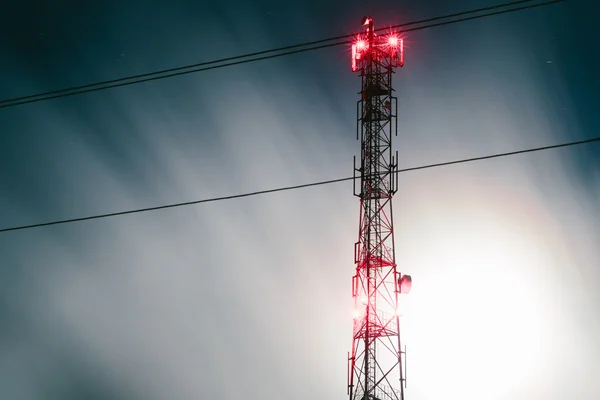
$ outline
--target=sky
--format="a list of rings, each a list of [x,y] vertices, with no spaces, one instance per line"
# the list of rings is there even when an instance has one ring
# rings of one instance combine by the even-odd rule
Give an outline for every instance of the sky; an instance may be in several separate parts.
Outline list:
[[[353,247],[358,235],[359,203],[349,182],[99,220],[0,233],[0,397],[13,400],[56,399],[345,399],[346,367],[352,332]],[[443,399],[592,400],[600,397],[600,146],[592,144],[401,174],[394,204],[397,265],[414,279],[411,294],[402,299],[402,338],[407,347],[407,400]],[[0,228],[155,206],[352,176],[352,157],[360,152],[355,136],[355,108],[361,79],[350,71],[349,49],[342,46],[99,92],[0,109]],[[405,66],[393,77],[399,105],[399,134],[395,141],[402,168],[590,138],[600,132],[596,103],[599,58],[593,38],[600,36],[593,15],[600,10],[590,1],[572,0],[561,4],[405,34]],[[0,98],[11,98],[355,32],[374,5],[376,25],[384,26],[497,4],[493,1],[376,1],[286,2],[261,0],[116,2],[34,1],[7,2],[0,18]]]

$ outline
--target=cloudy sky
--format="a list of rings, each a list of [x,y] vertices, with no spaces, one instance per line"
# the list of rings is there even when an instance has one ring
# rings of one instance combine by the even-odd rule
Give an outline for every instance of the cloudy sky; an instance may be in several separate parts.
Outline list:
[[[359,206],[350,182],[121,217],[0,234],[0,398],[10,400],[57,399],[346,399],[346,358],[351,344],[353,247],[357,237]],[[600,146],[589,145],[403,174],[394,203],[397,261],[401,271],[413,275],[413,292],[404,300],[403,338],[408,348],[408,400],[452,399],[594,400],[600,394]],[[349,69],[349,52],[343,47],[323,50],[89,94],[0,109],[0,228],[153,206],[350,176],[353,156],[360,151],[355,138],[355,103],[361,82]],[[400,108],[398,148],[401,168],[590,138],[600,132],[597,105],[599,57],[592,38],[600,36],[593,15],[599,8],[582,0],[416,32],[406,36],[406,66],[394,77]],[[6,2],[0,17],[0,98],[10,98],[354,32],[372,3],[368,1],[286,2],[266,0],[99,2]],[[499,3],[491,0],[407,2],[378,0],[375,4],[376,25],[385,26]]]

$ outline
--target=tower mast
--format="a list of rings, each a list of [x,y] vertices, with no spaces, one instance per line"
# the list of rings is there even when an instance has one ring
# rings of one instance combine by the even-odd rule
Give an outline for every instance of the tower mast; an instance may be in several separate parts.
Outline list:
[[[403,42],[395,32],[381,36],[375,34],[373,17],[364,17],[362,23],[365,31],[359,34],[352,48],[352,71],[360,73],[362,83],[361,98],[357,103],[357,138],[361,143],[360,167],[354,166],[354,194],[360,198],[360,216],[358,240],[355,244],[355,256],[356,272],[352,280],[352,293],[355,304],[352,351],[349,355],[348,390],[350,400],[404,400],[405,377],[403,364],[405,352],[401,350],[399,329],[398,296],[410,290],[411,276],[399,274],[395,261],[394,237],[392,211],[392,198],[397,190],[397,165],[398,153],[392,154],[392,136],[397,136],[397,98],[393,96],[392,77],[395,67],[403,67]],[[360,188],[356,184],[357,172],[360,176]]]

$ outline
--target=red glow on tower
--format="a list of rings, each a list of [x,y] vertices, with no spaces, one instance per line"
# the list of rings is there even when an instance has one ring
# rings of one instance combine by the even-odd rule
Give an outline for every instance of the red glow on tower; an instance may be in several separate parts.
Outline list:
[[[352,46],[351,70],[356,73],[360,68],[359,64],[367,59],[368,56],[377,59],[388,59],[390,67],[403,67],[403,40],[395,33],[385,36],[377,36],[372,29],[372,19],[367,19],[366,25],[368,25],[366,34],[358,36]]]
[[[352,46],[352,56],[351,67],[353,72],[356,72],[358,69],[358,63],[362,60],[367,48],[367,44],[365,40],[364,40],[359,37],[356,41]]]
[[[355,159],[354,193],[360,200],[360,213],[359,236],[354,248],[356,272],[352,280],[352,293],[355,303],[352,351],[349,360],[348,392],[351,400],[403,400],[405,384],[403,358],[406,352],[401,350],[400,335],[400,314],[398,297],[409,292],[412,284],[410,276],[399,273],[395,260],[394,237],[392,211],[392,198],[397,189],[397,163],[398,153],[392,154],[392,137],[397,135],[397,99],[392,94],[392,76],[394,67],[403,66],[403,43],[396,33],[383,36],[375,36],[373,18],[365,17],[361,23],[368,28],[356,40],[352,46],[351,71],[359,71],[362,83],[361,97],[357,105],[357,137],[361,142],[361,159],[358,168]],[[360,180],[360,188],[356,187]]]

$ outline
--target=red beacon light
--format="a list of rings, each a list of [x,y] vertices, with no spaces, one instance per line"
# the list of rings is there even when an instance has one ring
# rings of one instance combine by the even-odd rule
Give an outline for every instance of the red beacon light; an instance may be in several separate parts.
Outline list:
[[[394,66],[403,67],[404,63],[403,44],[403,40],[398,38],[395,34],[391,34],[387,39],[388,49],[389,47],[390,56],[393,62]]]
[[[359,63],[363,58],[364,53],[367,49],[367,44],[363,39],[358,39],[352,46],[352,57],[351,64],[353,73],[354,72],[358,71],[359,67]]]

